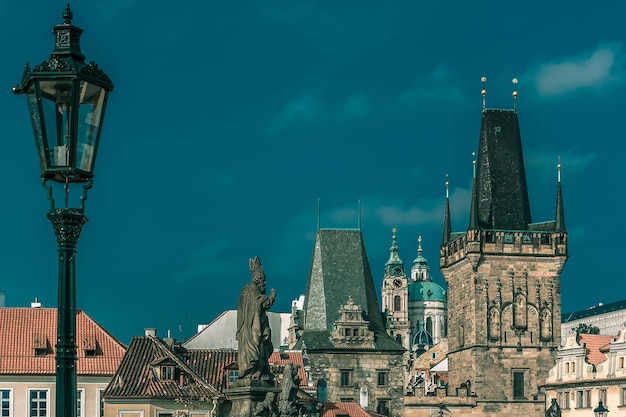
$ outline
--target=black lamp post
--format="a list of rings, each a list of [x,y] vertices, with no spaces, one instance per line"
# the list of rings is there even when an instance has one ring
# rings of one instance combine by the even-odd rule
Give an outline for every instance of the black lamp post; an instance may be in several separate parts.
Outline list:
[[[594,412],[595,417],[607,417],[609,410],[605,407],[603,406],[603,402],[601,401],[599,401],[599,403],[598,407],[593,410]]]
[[[58,283],[58,319],[56,353],[56,417],[76,417],[76,307],[75,262],[76,246],[82,227],[87,221],[84,211],[84,202],[87,197],[87,191],[92,185],[93,172],[108,94],[113,88],[113,84],[106,74],[93,62],[86,64],[79,42],[83,30],[70,24],[73,16],[68,4],[63,14],[63,23],[54,25],[55,47],[49,59],[31,69],[27,62],[21,83],[13,87],[13,93],[26,94],[28,107],[40,163],[42,182],[48,193],[50,211],[47,216],[51,222],[57,239],[59,258]],[[62,207],[56,207],[53,195],[53,187],[49,180],[63,189],[64,203]],[[82,183],[82,192],[76,204],[70,202],[70,184]]]

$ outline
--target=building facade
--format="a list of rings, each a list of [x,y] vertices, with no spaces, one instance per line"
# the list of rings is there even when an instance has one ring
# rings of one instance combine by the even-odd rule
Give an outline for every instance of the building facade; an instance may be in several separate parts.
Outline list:
[[[546,407],[551,406],[554,400],[560,410],[562,417],[590,416],[600,403],[609,410],[610,415],[618,413],[626,406],[626,328],[623,324],[619,334],[615,335],[581,334],[571,331],[563,338],[563,342],[558,351],[555,366],[551,369],[547,382],[543,387],[546,393]]]
[[[626,300],[614,302],[605,304],[601,303],[581,311],[571,312],[562,314],[561,334],[567,336],[572,329],[577,329],[582,325],[597,328],[600,335],[615,335],[622,331],[623,324],[626,323]]]
[[[0,308],[0,389],[0,416],[28,416],[48,417],[54,414],[54,401],[56,393],[56,371],[55,346],[57,339],[57,310],[53,308],[42,308],[40,303],[35,302],[31,308]],[[77,358],[76,364],[77,380],[77,417],[104,417],[103,393],[116,371],[127,348],[100,326],[83,311],[78,310],[76,314],[76,326]]]

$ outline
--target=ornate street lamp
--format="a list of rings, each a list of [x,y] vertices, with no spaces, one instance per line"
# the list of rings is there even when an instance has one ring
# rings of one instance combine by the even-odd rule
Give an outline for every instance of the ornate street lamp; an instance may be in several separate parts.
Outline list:
[[[599,401],[599,403],[598,407],[593,410],[595,415],[595,417],[607,417],[609,410],[605,407],[603,406],[603,402],[601,401]]]
[[[15,94],[26,94],[28,107],[40,163],[42,183],[47,192],[50,203],[50,211],[47,216],[51,222],[57,239],[59,256],[58,307],[58,320],[56,354],[56,417],[76,417],[76,319],[75,258],[77,241],[87,218],[84,214],[84,203],[87,197],[87,191],[92,185],[93,172],[108,94],[114,88],[111,80],[94,62],[87,64],[80,48],[80,37],[83,31],[70,23],[73,16],[68,4],[63,14],[63,23],[54,25],[55,47],[49,59],[31,69],[30,64],[26,64],[21,83],[12,87]],[[70,184],[82,183],[82,191],[78,204],[70,204]],[[63,189],[64,206],[56,207],[53,195],[53,188],[49,181]]]

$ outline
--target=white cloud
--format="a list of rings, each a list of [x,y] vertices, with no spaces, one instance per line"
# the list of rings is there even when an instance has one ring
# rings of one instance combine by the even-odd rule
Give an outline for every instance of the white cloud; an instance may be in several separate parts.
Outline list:
[[[367,116],[370,112],[372,105],[371,101],[366,95],[359,93],[355,93],[347,99],[344,106],[344,110],[345,114],[351,117],[356,118],[362,118]]]
[[[275,120],[271,123],[271,130],[276,131],[281,130],[291,123],[304,123],[310,125],[315,125],[326,119],[326,111],[324,105],[319,97],[316,97],[313,93],[309,92],[293,100],[286,105]]]
[[[402,104],[411,107],[415,107],[422,102],[436,101],[453,102],[458,103],[463,101],[464,97],[463,92],[457,87],[458,83],[454,81],[454,76],[453,72],[443,65],[436,65],[429,75],[416,79],[413,84],[400,94],[398,100]]]
[[[624,83],[626,76],[625,62],[621,42],[597,47],[594,51],[573,57],[569,57],[562,60],[557,60],[540,65],[536,70],[532,71],[537,90],[541,96],[556,96],[571,93],[581,89],[604,90]]]
[[[529,152],[525,159],[528,166],[532,166],[535,171],[545,170],[546,168],[553,169],[556,174],[556,167],[559,157],[564,171],[565,173],[572,172],[582,172],[599,156],[595,153],[591,152],[584,152],[578,147],[569,149],[565,152],[559,154],[552,152]]]

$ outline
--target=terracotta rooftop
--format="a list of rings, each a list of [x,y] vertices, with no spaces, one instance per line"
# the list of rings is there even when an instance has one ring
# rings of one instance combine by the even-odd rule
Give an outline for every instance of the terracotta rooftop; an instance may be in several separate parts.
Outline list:
[[[55,355],[55,347],[57,339],[57,308],[11,308],[5,307],[0,309],[0,375],[54,375],[56,366]],[[126,350],[125,346],[116,339],[81,310],[77,310],[76,315],[77,375],[113,375],[116,371]]]
[[[611,340],[617,336],[612,336],[589,334],[579,334],[579,342],[582,346],[584,342],[586,350],[587,362],[594,365],[598,365],[606,360],[606,355],[602,352],[608,352]]]
[[[300,380],[300,387],[306,387],[307,385],[306,375],[304,367],[303,359],[301,351],[287,351],[285,352],[273,352],[269,359],[270,364],[281,369],[286,365],[290,363],[296,366],[299,366],[298,373]]]
[[[188,349],[176,344],[172,346],[157,337],[151,336],[138,336],[133,338],[118,370],[105,392],[105,397],[128,398],[153,398],[174,399],[185,396],[213,398],[222,395],[223,390],[229,387],[229,370],[236,370],[237,351],[232,349]],[[280,374],[284,365],[290,363],[300,366],[299,373],[301,384],[306,385],[306,379],[301,351],[274,352],[270,358],[271,368]],[[174,366],[176,376],[168,381],[158,377],[160,365]]]
[[[361,407],[360,405],[352,402],[338,402],[334,403],[326,403],[324,411],[321,417],[336,417],[340,416],[359,417],[372,417],[372,415]]]

